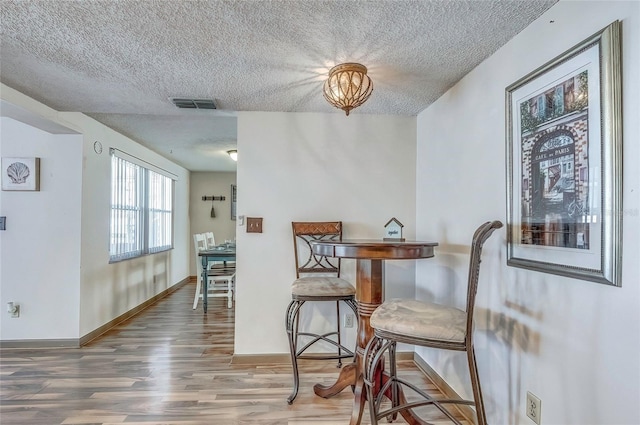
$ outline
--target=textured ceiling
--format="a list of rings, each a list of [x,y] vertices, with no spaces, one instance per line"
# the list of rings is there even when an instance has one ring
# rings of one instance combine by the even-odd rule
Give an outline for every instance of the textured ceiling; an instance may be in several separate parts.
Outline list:
[[[235,166],[224,153],[236,145],[236,111],[261,111],[344,113],[328,104],[321,95],[322,84],[331,65],[344,62],[359,62],[367,66],[375,87],[371,98],[352,113],[417,115],[466,74],[554,4],[558,0],[495,0],[473,1],[345,0],[223,1],[139,0],[81,1],[42,0],[0,1],[0,81],[58,110],[83,112],[193,171],[235,171]],[[170,97],[214,98],[220,110],[179,110],[169,101]]]

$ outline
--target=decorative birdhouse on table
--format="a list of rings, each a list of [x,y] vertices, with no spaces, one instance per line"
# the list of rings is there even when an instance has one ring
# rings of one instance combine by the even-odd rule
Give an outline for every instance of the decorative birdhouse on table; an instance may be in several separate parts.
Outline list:
[[[387,222],[384,227],[385,229],[385,233],[384,240],[394,241],[405,241],[402,234],[403,224],[394,217]]]

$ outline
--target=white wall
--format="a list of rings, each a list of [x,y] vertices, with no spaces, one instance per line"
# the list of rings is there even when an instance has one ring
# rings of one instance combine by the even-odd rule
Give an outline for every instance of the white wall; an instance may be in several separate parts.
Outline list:
[[[246,227],[239,227],[237,234],[237,291],[235,353],[243,354],[288,353],[288,346],[284,325],[286,307],[291,299],[290,286],[295,277],[291,221],[344,221],[344,238],[382,238],[384,225],[393,215],[404,224],[406,237],[411,238],[415,235],[415,117],[361,115],[355,112],[348,117],[339,112],[330,114],[242,112],[238,114],[238,215],[264,218],[262,234],[246,234]],[[394,295],[414,296],[414,261],[389,262],[386,271],[388,280],[395,283],[386,290]],[[355,262],[343,261],[344,277],[355,283]],[[332,318],[326,311],[313,311],[313,318],[308,314],[303,321],[322,321]],[[353,341],[354,331],[347,335]]]
[[[434,104],[417,117],[417,238],[436,239],[441,243],[434,262],[419,262],[417,273],[417,297],[463,305],[470,239],[475,228],[484,221],[494,219],[506,221],[505,150],[505,87],[617,19],[623,22],[624,164],[623,283],[619,288],[506,266],[506,239],[504,228],[488,241],[484,253],[478,297],[476,351],[489,422],[499,424],[529,424],[524,405],[527,390],[542,398],[542,424],[640,424],[640,284],[640,243],[640,177],[639,164],[640,34],[640,2],[583,2],[561,1],[468,75]],[[418,353],[461,394],[471,395],[464,357],[458,354],[439,355],[430,350],[418,349]]]
[[[77,190],[69,195],[73,205],[73,212],[60,217],[47,213],[40,216],[43,228],[59,229],[60,223],[73,222],[73,232],[66,232],[63,237],[56,237],[58,250],[61,243],[69,246],[68,254],[79,253],[79,258],[71,265],[78,280],[75,299],[66,300],[63,296],[53,296],[45,301],[48,306],[58,302],[73,303],[75,326],[73,337],[82,337],[189,276],[190,233],[188,212],[189,194],[189,175],[188,171],[90,118],[80,113],[61,113],[45,106],[2,84],[1,96],[3,100],[26,110],[33,114],[82,134],[81,141],[76,143],[75,157],[66,165],[70,173],[75,171],[73,182]],[[110,177],[110,147],[119,149],[168,171],[176,175],[174,225],[174,249],[169,251],[109,265]],[[5,324],[14,327],[21,321],[33,320],[37,324],[49,320],[42,305],[29,309],[29,316],[2,322],[3,329],[2,340],[10,339],[8,335],[17,335],[13,329],[5,333]],[[43,336],[39,330],[41,326],[27,326],[16,339],[58,339],[50,334]],[[49,277],[48,285],[52,287],[64,287],[68,282],[47,270],[40,270]],[[6,286],[15,292],[18,282],[15,278],[5,283],[3,270],[3,300]],[[100,141],[104,149],[102,154],[95,153],[93,147],[94,141]],[[28,139],[21,138],[26,150],[31,143]],[[60,250],[60,255],[67,259],[67,251]],[[7,246],[2,246],[3,261]],[[8,218],[9,223],[14,219]]]
[[[80,113],[61,113],[62,117],[80,127],[84,136],[82,211],[82,241],[80,332],[82,336],[101,326],[189,276],[189,254],[191,247],[189,236],[189,171]],[[110,161],[109,148],[116,148],[176,175],[174,209],[174,250],[109,264],[110,182]],[[96,154],[92,148],[95,140],[102,142],[104,149],[101,155]]]
[[[3,116],[0,120],[0,157],[40,157],[40,191],[27,192],[17,191],[0,191],[0,215],[7,217],[7,231],[0,231],[0,304],[3,308],[0,312],[1,334],[3,340],[40,339],[77,339],[79,334],[80,270],[80,203],[82,175],[82,139],[80,135],[52,134]],[[19,318],[10,318],[4,307],[9,300],[20,304],[21,313]]]
[[[236,236],[236,223],[231,218],[231,185],[236,183],[236,172],[190,172],[190,209],[189,213],[190,223],[190,234],[201,233],[210,231],[214,232],[216,243],[222,243],[226,240],[234,240]],[[193,244],[190,244],[190,276],[196,276],[195,254]],[[224,196],[226,201],[202,201],[202,196]],[[215,209],[215,218],[211,218],[212,203]]]

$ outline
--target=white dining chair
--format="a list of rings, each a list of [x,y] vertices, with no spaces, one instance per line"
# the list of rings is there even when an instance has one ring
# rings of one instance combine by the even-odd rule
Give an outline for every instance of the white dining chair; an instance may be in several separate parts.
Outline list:
[[[194,241],[195,246],[198,251],[208,249],[208,247],[205,233],[198,233],[193,235]]]
[[[204,235],[206,243],[206,245],[208,249],[212,249],[216,246],[215,237],[213,232],[205,232]]]
[[[235,277],[235,267],[216,267],[207,270],[207,292],[206,296],[209,298],[216,297],[227,297],[227,307],[232,309],[233,303],[233,288]],[[198,303],[204,296],[202,276],[202,258],[198,255],[200,251],[207,249],[203,247],[202,241],[204,236],[203,234],[193,234],[197,276],[196,277],[197,282],[193,306],[193,310],[197,308]]]

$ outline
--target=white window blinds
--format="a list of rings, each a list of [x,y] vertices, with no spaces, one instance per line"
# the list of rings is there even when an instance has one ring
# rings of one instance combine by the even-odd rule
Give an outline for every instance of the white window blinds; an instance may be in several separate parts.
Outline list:
[[[125,153],[121,155],[119,151],[111,150],[112,157],[111,162],[111,212],[110,235],[110,261],[113,262],[171,249],[173,236],[173,195],[174,187],[173,180],[169,177],[142,165],[131,161]]]
[[[172,180],[149,169],[147,174],[149,210],[148,231],[148,241],[149,253],[157,252],[171,248],[172,242],[173,188]]]

